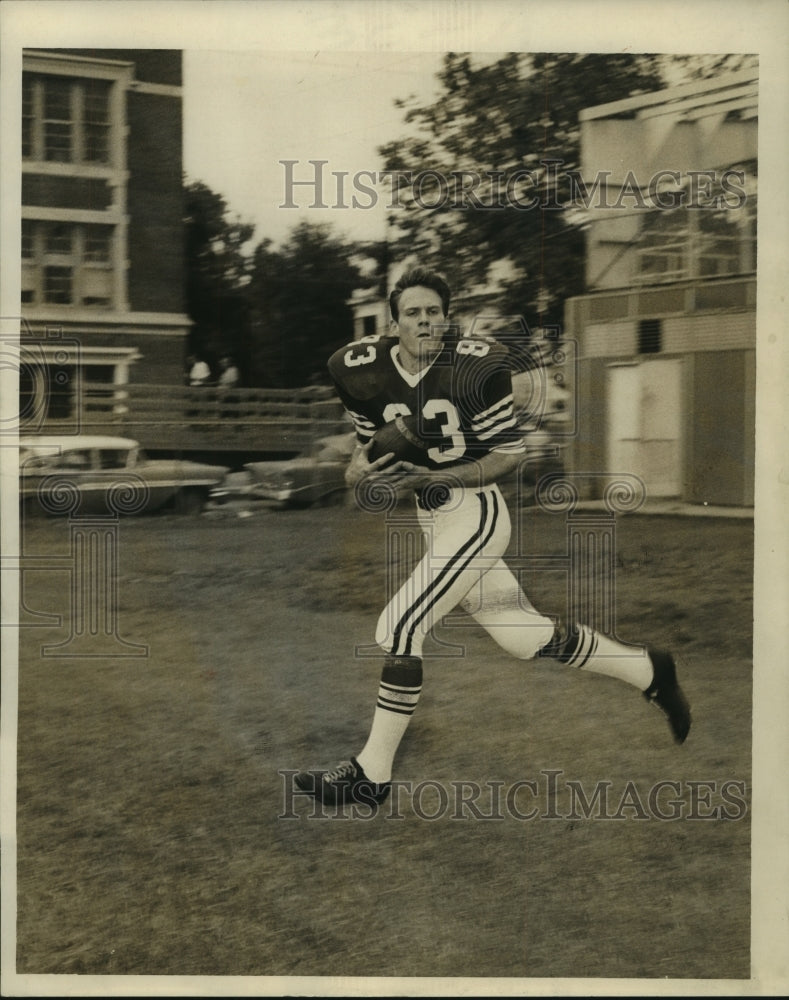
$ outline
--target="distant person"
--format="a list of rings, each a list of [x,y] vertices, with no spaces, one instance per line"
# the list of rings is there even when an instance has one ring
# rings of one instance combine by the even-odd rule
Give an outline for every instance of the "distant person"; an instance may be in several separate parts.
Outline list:
[[[219,386],[222,388],[233,388],[237,386],[240,378],[240,373],[233,359],[229,356],[226,356],[221,359],[220,364]]]
[[[189,385],[193,387],[203,386],[210,384],[211,378],[211,370],[209,366],[206,362],[191,355],[190,360],[191,364],[189,370]]]
[[[218,387],[222,392],[236,388],[239,382],[239,371],[232,358],[226,355],[220,359],[220,371],[218,381]],[[221,415],[222,419],[229,418],[239,418],[241,415],[237,405],[232,409],[222,410]],[[238,404],[238,398],[231,395],[223,397],[231,404]],[[240,430],[240,422],[235,428]]]

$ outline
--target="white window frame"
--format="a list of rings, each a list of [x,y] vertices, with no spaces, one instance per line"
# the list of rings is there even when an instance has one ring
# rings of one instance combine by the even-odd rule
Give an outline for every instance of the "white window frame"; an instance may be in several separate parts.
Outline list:
[[[69,165],[81,167],[91,167],[108,168],[114,166],[113,160],[118,154],[118,143],[113,141],[112,99],[113,81],[107,81],[107,118],[101,124],[106,130],[106,157],[100,160],[87,158],[87,129],[92,123],[87,122],[85,115],[85,86],[96,78],[84,77],[77,78],[55,76],[50,74],[30,73],[32,86],[32,113],[26,116],[30,121],[30,154],[24,157],[24,163]],[[46,118],[45,90],[48,79],[70,80],[68,100],[69,118]],[[69,155],[64,158],[48,156],[49,148],[47,136],[47,127],[49,123],[70,125]]]
[[[95,178],[105,179],[112,194],[112,203],[103,211],[22,205],[22,218],[29,219],[105,224],[113,227],[113,243],[111,255],[113,274],[112,310],[129,312],[127,273],[128,266],[127,253],[129,219],[127,212],[127,189],[129,177],[127,166],[127,147],[126,94],[134,85],[134,64],[128,61],[94,58],[26,49],[23,54],[23,71],[36,75],[47,74],[81,80],[98,79],[110,82],[109,109],[109,162],[61,162],[32,158],[22,159],[22,171],[29,174]],[[39,291],[34,304],[24,303],[30,309],[52,309],[51,305],[43,302]],[[57,307],[77,310],[75,306]],[[92,306],[87,309],[91,313],[97,308]]]
[[[86,408],[89,404],[84,388],[86,383],[92,383],[91,370],[97,366],[112,368],[112,382],[105,383],[112,402],[112,411],[118,415],[127,412],[127,386],[129,382],[131,367],[143,357],[137,348],[95,347],[83,347],[67,359],[66,364],[73,366],[75,375],[72,393],[74,408],[71,414],[58,418],[49,417],[45,420],[49,424],[66,423],[73,420],[78,407]],[[40,412],[50,391],[48,368],[63,364],[61,346],[40,343],[32,347],[21,346],[20,363],[30,367],[32,394],[37,401],[33,408],[35,412]]]
[[[720,277],[732,277],[755,270],[755,195],[751,195],[747,204],[736,210],[735,223],[730,233],[707,231],[701,229],[702,213],[711,209],[679,209],[684,226],[676,232],[662,232],[646,228],[642,229],[636,249],[635,283],[641,285],[689,279],[702,279]],[[662,257],[667,261],[668,267],[662,271],[648,270],[643,265],[644,259],[650,257]],[[715,249],[715,244],[729,245],[732,249],[731,253],[722,253]],[[715,261],[714,270],[702,270],[702,262]]]
[[[77,173],[102,176],[125,168],[126,158],[125,142],[126,134],[125,107],[125,93],[133,83],[133,64],[129,62],[97,59],[27,51],[23,60],[23,72],[33,77],[32,130],[32,155],[23,158],[23,170],[34,168],[35,172]],[[43,79],[46,75],[71,80],[71,120],[75,130],[72,139],[72,158],[68,161],[46,160],[44,145],[44,126]],[[94,80],[104,80],[110,85],[108,100],[108,157],[106,163],[84,159],[85,142],[84,129],[84,84]]]
[[[22,260],[23,283],[32,289],[34,301],[21,303],[28,307],[53,307],[91,310],[117,310],[117,302],[115,296],[117,284],[112,275],[118,266],[115,254],[116,241],[113,224],[103,220],[99,222],[73,222],[65,220],[36,220],[26,219],[22,221],[32,227],[32,255]],[[46,300],[45,272],[48,267],[68,267],[72,273],[72,297],[69,303],[54,302]],[[110,272],[108,302],[93,304],[84,302],[85,278],[87,273],[98,270]],[[86,244],[90,228],[97,225],[107,230],[108,258],[103,261],[91,261],[86,259]],[[47,250],[47,228],[56,225],[62,225],[69,228],[72,238],[69,253]],[[32,276],[32,281],[25,280]]]

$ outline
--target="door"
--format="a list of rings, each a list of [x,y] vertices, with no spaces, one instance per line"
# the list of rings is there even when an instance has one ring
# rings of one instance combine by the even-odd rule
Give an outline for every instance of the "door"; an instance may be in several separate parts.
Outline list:
[[[648,497],[665,497],[680,496],[682,492],[681,417],[681,383],[682,361],[678,359],[653,359],[610,366],[608,380],[608,473],[627,473],[639,476],[645,484]]]

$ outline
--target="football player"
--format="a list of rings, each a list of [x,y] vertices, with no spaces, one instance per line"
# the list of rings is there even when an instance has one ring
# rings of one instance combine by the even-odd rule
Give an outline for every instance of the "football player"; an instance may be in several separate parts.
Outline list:
[[[498,483],[516,469],[526,449],[514,415],[511,373],[506,349],[494,341],[458,338],[448,321],[451,291],[441,276],[421,268],[403,274],[389,296],[394,335],[353,342],[333,354],[327,365],[339,395],[354,424],[358,442],[346,472],[347,484],[361,491],[385,484],[395,491],[414,490],[417,518],[426,538],[425,555],[379,617],[375,638],[385,655],[370,733],[360,752],[330,771],[305,771],[295,776],[296,786],[327,803],[357,802],[375,806],[388,796],[395,756],[418,702],[423,680],[422,647],[433,624],[460,605],[507,651],[518,658],[549,657],[563,665],[615,677],[637,688],[666,714],[675,741],[684,742],[691,724],[689,704],[677,681],[675,663],[670,653],[623,644],[580,623],[563,629],[533,607],[502,558],[512,534],[509,513]],[[404,415],[417,415],[424,445],[420,462],[403,459],[395,450],[373,458],[370,453],[377,430]]]

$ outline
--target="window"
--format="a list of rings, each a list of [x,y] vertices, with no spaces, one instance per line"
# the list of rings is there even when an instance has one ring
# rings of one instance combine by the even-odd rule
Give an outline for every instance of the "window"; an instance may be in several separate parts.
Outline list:
[[[698,213],[698,247],[697,262],[699,277],[709,277],[727,275],[755,269],[755,205],[752,201],[745,209],[734,210],[704,211]]]
[[[662,347],[662,325],[660,319],[647,319],[639,321],[638,336],[638,354],[659,353]]]
[[[85,83],[84,88],[83,158],[86,162],[105,163],[109,162],[109,137],[110,127],[109,104],[109,85],[104,81],[91,80]]]
[[[85,244],[84,259],[86,263],[110,263],[110,227],[104,226],[91,225],[85,227]]]
[[[76,385],[77,371],[75,366],[47,364],[46,369],[47,403],[46,419],[68,419],[74,411],[76,392]]]
[[[33,241],[33,224],[28,220],[22,220],[22,231],[21,252],[23,261],[30,259],[34,256]]]
[[[83,305],[91,307],[109,307],[112,303],[112,283],[113,279],[112,262],[112,227],[97,225],[87,225],[82,228],[83,242],[81,277],[81,301]]]
[[[108,225],[94,224],[58,223],[23,219],[22,230],[22,303],[30,305],[64,305],[94,308],[112,308],[114,289],[114,228]]]
[[[25,73],[23,77],[22,100],[22,154],[24,159],[60,163],[109,164],[111,159],[110,81]]]
[[[43,147],[45,160],[59,162],[71,162],[73,158],[73,139],[74,127],[72,103],[72,83],[66,79],[53,77],[44,79],[43,86]]]
[[[659,209],[645,216],[637,246],[636,280],[643,283],[653,283],[691,278],[710,278],[754,272],[756,265],[756,219],[757,197],[755,187],[738,204],[727,198],[720,188],[712,190],[707,200],[711,203],[717,198],[720,207],[710,204],[693,208]],[[755,163],[742,168],[742,172],[755,186]]]
[[[44,270],[44,302],[58,304],[70,304],[72,300],[72,269],[68,267],[46,266]]]
[[[69,470],[87,470],[91,468],[92,464],[90,451],[86,449],[78,450],[67,450],[60,458],[53,463],[54,468]]]
[[[71,255],[73,242],[73,231],[71,226],[67,224],[61,224],[59,225],[51,225],[44,230],[45,234],[45,252],[49,255]]]
[[[33,157],[34,113],[34,92],[33,81],[29,74],[23,74],[22,101],[22,155],[25,159]]]
[[[646,218],[643,230],[637,247],[638,259],[638,279],[644,281],[656,281],[675,280],[689,276],[689,257],[691,242],[690,229],[692,221],[686,208],[674,211],[660,210]]]

